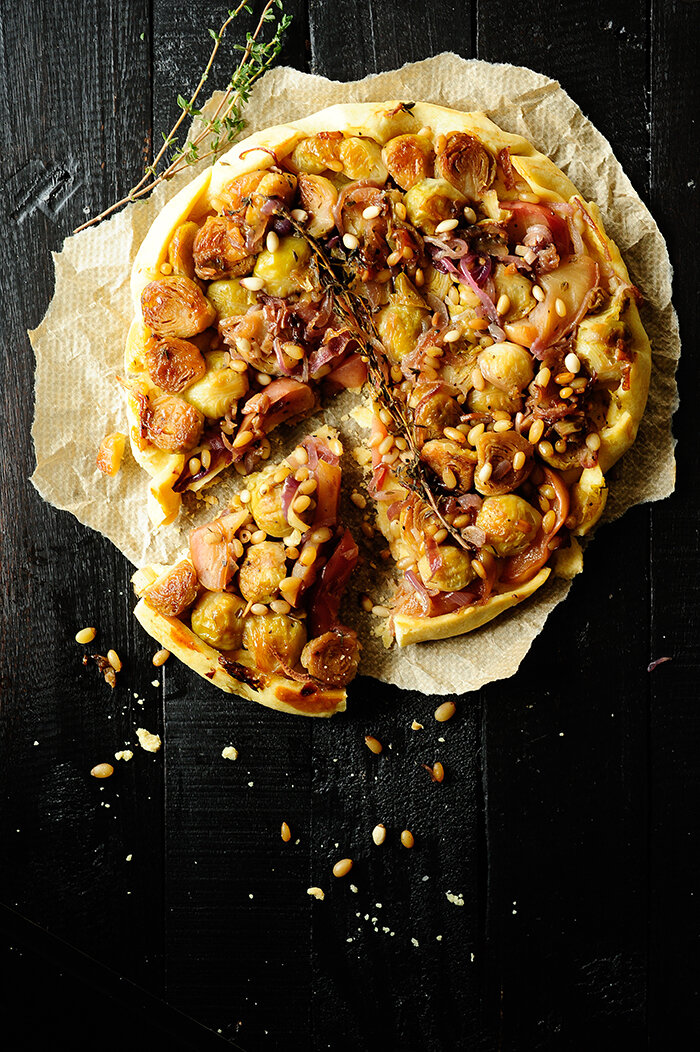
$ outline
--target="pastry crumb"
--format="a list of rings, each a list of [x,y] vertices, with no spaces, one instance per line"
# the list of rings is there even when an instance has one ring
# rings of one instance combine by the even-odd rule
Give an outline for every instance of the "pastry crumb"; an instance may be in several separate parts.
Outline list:
[[[222,750],[221,757],[233,761],[237,759],[239,754],[236,748],[232,746],[227,746]]]
[[[462,894],[458,893],[453,893],[450,891],[445,892],[446,897],[449,902],[456,906],[464,906],[464,899]]]
[[[411,725],[411,729],[415,731],[424,729],[423,725],[414,719]]]
[[[139,745],[146,751],[153,753],[157,752],[161,746],[161,739],[159,735],[154,734],[143,728],[137,728],[136,733],[139,741]]]
[[[133,751],[129,749],[125,749],[115,753],[115,759],[119,760],[128,761],[133,758]]]
[[[321,901],[325,899],[325,894],[321,888],[315,887],[309,887],[307,890],[307,894]]]

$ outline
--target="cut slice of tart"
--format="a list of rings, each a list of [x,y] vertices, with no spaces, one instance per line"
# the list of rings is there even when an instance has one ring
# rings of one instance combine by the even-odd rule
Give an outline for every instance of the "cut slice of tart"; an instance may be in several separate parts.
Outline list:
[[[347,684],[356,676],[360,650],[356,632],[341,622],[339,612],[343,591],[360,555],[351,534],[339,521],[342,446],[335,432],[326,427],[305,438],[283,462],[250,476],[222,516],[191,531],[188,553],[172,567],[148,566],[138,571],[132,580],[139,599],[134,614],[151,636],[188,666],[221,689],[285,712],[326,717],[345,709]]]

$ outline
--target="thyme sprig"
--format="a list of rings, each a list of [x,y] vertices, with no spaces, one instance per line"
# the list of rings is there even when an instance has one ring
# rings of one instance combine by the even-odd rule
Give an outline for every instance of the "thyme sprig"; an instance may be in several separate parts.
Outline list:
[[[309,245],[313,253],[320,282],[328,290],[333,292],[335,309],[360,346],[360,354],[367,366],[369,382],[375,399],[390,415],[395,429],[394,433],[405,437],[410,459],[393,468],[402,485],[427,501],[438,520],[460,547],[470,551],[469,545],[458,530],[447,521],[440,509],[427,476],[426,468],[415,441],[414,429],[405,404],[395,396],[387,376],[387,355],[366,302],[351,286],[353,276],[342,259],[335,263],[329,258],[320,242],[314,237],[285,209],[280,209],[280,214],[289,221],[295,230]]]
[[[163,143],[152,162],[144,168],[144,174],[125,196],[91,219],[75,229],[75,233],[101,221],[121,207],[150,193],[157,185],[196,163],[217,156],[237,138],[245,124],[241,111],[249,97],[253,85],[272,64],[281,50],[284,35],[293,18],[283,12],[283,0],[266,0],[254,31],[246,33],[246,44],[235,44],[233,49],[242,55],[214,112],[210,116],[198,106],[200,95],[208,79],[227,29],[242,11],[252,15],[254,10],[248,0],[241,0],[237,7],[231,10],[218,31],[210,29],[209,33],[214,42],[209,58],[196,87],[189,99],[178,94],[177,102],[181,112],[170,131],[163,134]],[[201,120],[201,127],[180,145],[179,132],[186,118]],[[266,41],[260,38],[267,25],[273,26],[272,36]],[[275,8],[283,13],[278,18]]]

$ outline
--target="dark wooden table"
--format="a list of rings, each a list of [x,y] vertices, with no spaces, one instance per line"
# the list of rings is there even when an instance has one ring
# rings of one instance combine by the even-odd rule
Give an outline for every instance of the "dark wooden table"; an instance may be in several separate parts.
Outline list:
[[[425,1050],[689,1048],[700,1038],[700,719],[698,677],[698,598],[697,363],[699,85],[700,2],[529,3],[285,0],[295,19],[282,59],[292,65],[344,81],[450,49],[468,57],[524,64],[558,79],[606,137],[669,240],[685,354],[679,376],[686,401],[677,416],[678,492],[661,505],[640,507],[601,532],[566,603],[555,611],[515,677],[459,699],[457,718],[443,727],[432,719],[435,700],[359,679],[347,715],[328,722],[288,718],[224,696],[172,662],[161,675],[149,665],[153,646],[131,617],[130,566],[109,543],[42,502],[30,484],[33,358],[26,331],[40,321],[53,293],[52,251],[76,225],[126,191],[176,112],[175,95],[193,87],[225,5],[209,0],[9,0],[0,8],[2,148],[2,455],[0,459],[2,714],[0,719],[2,1027],[7,1049],[34,1049],[60,1036],[72,1048],[116,1048],[139,1037],[169,1049],[370,1049]],[[75,628],[95,622],[126,663],[113,695],[80,657]],[[140,751],[106,783],[89,777],[92,764],[112,757],[139,724],[162,733],[165,747],[155,757]],[[350,879],[332,882],[329,865],[342,854],[357,859]],[[421,764],[441,758],[449,774],[442,786],[430,784]],[[379,819],[392,830],[384,849],[374,849],[368,833]],[[362,744],[368,732],[393,745],[376,758]],[[413,852],[398,847],[396,833],[406,825],[417,834]],[[326,887],[325,903],[306,896],[311,883]],[[241,752],[234,764],[219,755],[230,742]],[[295,833],[288,846],[278,836],[282,818]],[[646,666],[661,655],[673,658],[650,674]]]

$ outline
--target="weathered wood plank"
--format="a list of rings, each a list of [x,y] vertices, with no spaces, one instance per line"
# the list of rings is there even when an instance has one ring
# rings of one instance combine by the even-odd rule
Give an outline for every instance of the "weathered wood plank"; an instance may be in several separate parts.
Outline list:
[[[647,908],[647,673],[649,641],[649,511],[635,508],[622,522],[604,528],[586,555],[586,568],[563,607],[554,612],[517,675],[509,683],[492,685],[484,691],[484,785],[489,861],[484,1010],[486,1021],[498,1020],[498,1036],[504,1047],[606,1047],[611,1040],[638,1046],[645,1035]],[[647,11],[622,4],[571,6],[537,4],[507,12],[480,3],[477,36],[479,58],[525,65],[556,78],[607,137],[641,193],[647,192],[648,123]],[[580,33],[586,23],[585,48]]]
[[[247,1048],[304,1040],[308,1030],[310,971],[310,901],[306,894],[309,867],[310,727],[307,721],[286,717],[220,692],[172,662],[165,666],[166,796],[165,915],[168,1001]],[[196,3],[154,3],[154,127],[158,139],[177,116],[176,96],[193,90],[213,43],[206,30],[221,25],[222,7],[213,0]],[[240,55],[232,48],[255,23],[248,17],[229,28],[209,89],[224,85]],[[305,4],[285,2],[285,10],[296,18],[281,60],[305,69]],[[240,751],[238,761],[222,759],[222,748],[231,743]],[[284,845],[279,834],[282,820],[293,829],[293,841]]]
[[[36,921],[95,956],[109,955],[113,965],[155,990],[160,985],[160,933],[149,933],[149,918],[160,913],[160,848],[149,832],[159,822],[161,776],[144,753],[105,784],[89,777],[91,767],[135,739],[135,692],[157,704],[158,692],[143,675],[148,651],[133,635],[127,564],[108,543],[42,502],[27,481],[33,466],[31,439],[33,360],[25,329],[39,322],[54,289],[50,253],[77,224],[125,190],[141,165],[150,122],[148,4],[81,1],[70,10],[43,2],[5,6],[1,17],[4,70],[0,106],[13,130],[0,161],[5,185],[2,246],[4,351],[0,358],[5,446],[0,463],[2,557],[2,640],[3,762],[0,766],[3,800],[2,839],[9,851],[2,875],[3,899]],[[81,649],[72,639],[77,628],[94,622],[100,630],[95,649],[117,648],[126,665],[113,695],[93,668],[81,667]]]
[[[698,550],[697,413],[687,399],[673,421],[678,444],[678,490],[670,500],[652,510],[652,632],[650,658],[673,657],[651,674],[650,743],[651,801],[649,1010],[651,1046],[697,1044],[699,1038],[700,968],[698,955],[700,855],[696,838],[700,816],[700,727],[698,723],[698,589],[700,562]],[[651,206],[667,238],[675,273],[674,296],[685,352],[679,370],[679,388],[686,396],[697,390],[700,372],[694,349],[699,322],[697,290],[700,277],[696,242],[699,225],[698,174],[700,97],[694,55],[700,34],[699,5],[675,2],[653,6],[650,65],[652,75],[651,140]]]

